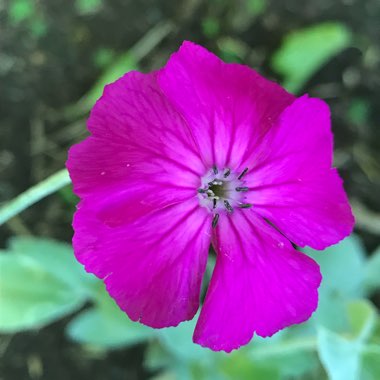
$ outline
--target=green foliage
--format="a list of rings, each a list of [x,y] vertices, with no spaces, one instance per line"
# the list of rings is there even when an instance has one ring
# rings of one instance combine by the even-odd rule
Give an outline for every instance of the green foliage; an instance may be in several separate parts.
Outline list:
[[[380,330],[379,318],[373,305],[365,298],[367,294],[365,285],[368,274],[365,251],[358,237],[351,236],[340,243],[323,251],[304,250],[320,264],[324,278],[320,293],[320,305],[318,310],[308,322],[284,330],[269,338],[255,337],[249,345],[229,354],[213,352],[199,347],[191,343],[195,320],[183,323],[177,327],[158,331],[158,342],[151,343],[146,359],[146,367],[156,370],[162,369],[159,379],[250,379],[254,378],[283,379],[325,378],[325,370],[332,380],[347,379],[375,379],[379,370]]]
[[[350,324],[350,328],[349,330],[353,338],[360,342],[364,342],[368,340],[374,332],[375,330],[377,319],[377,315],[376,310],[372,303],[369,301],[363,299],[349,302],[347,306],[347,311],[348,317]]]
[[[338,244],[332,246],[323,251],[315,251],[309,248],[302,250],[319,263],[323,279],[322,283],[319,290],[320,299],[318,308],[311,320],[316,324],[320,324],[335,331],[345,331],[348,327],[348,322],[346,310],[347,300],[357,299],[364,295],[365,261],[365,257],[364,248],[358,238],[353,235]]]
[[[33,328],[38,328],[58,319],[80,308],[85,303],[88,286],[90,286],[91,278],[84,279],[79,266],[74,262],[71,246],[53,241],[28,238],[15,238],[10,242],[9,250],[0,254],[0,266],[1,270],[0,283],[0,332],[13,332]]]
[[[321,329],[318,335],[318,349],[320,358],[331,380],[359,380],[359,346],[356,342],[352,342],[347,339],[325,329]]]
[[[249,356],[245,351],[241,351],[243,352],[238,352],[224,358],[220,363],[220,370],[223,375],[225,379],[235,380],[236,379],[268,379],[275,380],[280,379],[280,372],[276,365],[264,365],[257,362],[251,358]]]
[[[215,37],[219,34],[220,30],[220,24],[218,19],[214,17],[208,17],[202,20],[202,28],[204,35],[210,38],[214,38]]]
[[[359,125],[365,124],[368,120],[370,107],[369,102],[365,100],[360,98],[357,98],[352,100],[351,104],[348,110],[348,120],[349,120],[353,123]]]
[[[41,18],[39,17],[37,17],[31,21],[30,26],[30,30],[34,37],[35,36],[37,38],[42,36],[46,34],[48,29],[47,23]]]
[[[306,82],[310,79],[312,75],[332,58],[344,49],[349,46],[351,38],[350,32],[343,24],[336,22],[327,22],[293,32],[286,36],[281,47],[275,54],[272,59],[272,65],[273,69],[284,76],[284,86],[291,92],[298,92]]]
[[[155,334],[155,331],[139,323],[133,322],[118,307],[105,290],[103,285],[101,285],[99,291],[92,295],[95,305],[89,310],[83,312],[69,323],[67,330],[69,337],[78,342],[84,344],[102,348],[114,348],[131,345],[146,340]]]
[[[218,46],[220,50],[220,54],[226,61],[231,62],[242,62],[243,58],[247,53],[247,47],[238,40],[228,37],[218,39]]]
[[[205,351],[202,347],[198,345],[194,345],[192,341],[192,335],[196,324],[197,316],[193,320],[181,323],[179,326],[167,328],[159,331],[159,338],[164,348],[174,356],[181,360],[192,360],[197,361],[208,360],[211,353],[207,350]]]
[[[361,375],[360,379],[367,380],[376,380],[380,379],[380,345],[367,345],[362,349],[361,356]]]
[[[110,49],[104,48],[100,48],[95,52],[94,57],[94,63],[96,67],[102,68],[107,67],[105,66],[110,65],[114,57],[114,51]]]
[[[35,261],[44,270],[52,275],[66,285],[70,291],[87,297],[92,294],[94,287],[97,282],[96,278],[92,275],[85,272],[84,268],[78,263],[73,254],[72,247],[68,244],[48,239],[28,237],[15,237],[9,240],[9,248],[12,253],[24,255]]]
[[[32,17],[34,15],[35,9],[33,1],[29,0],[14,0],[10,3],[9,12],[9,16],[11,23],[16,24],[17,24]]]
[[[68,184],[70,185],[65,186],[58,190],[58,194],[67,205],[71,207],[69,208],[73,208],[78,204],[79,200],[79,197],[76,196],[73,191],[72,184]]]
[[[9,9],[9,20],[12,25],[17,26],[22,23],[24,23],[30,31],[33,36],[37,38],[43,36],[47,31],[47,25],[41,14],[37,10],[36,2],[32,0],[14,0],[10,2]]]
[[[298,376],[313,370],[318,364],[317,356],[315,352],[315,338],[306,334],[299,335],[295,326],[287,331],[280,332],[274,337],[270,339],[261,339],[256,337],[254,342],[249,345],[249,352],[250,358],[262,367],[276,370],[279,375],[283,376]]]
[[[267,4],[266,0],[246,0],[247,4],[247,8],[249,12],[253,15],[257,16],[261,14],[265,11]]]
[[[95,12],[99,10],[102,5],[103,1],[101,0],[76,0],[75,5],[78,12],[78,13],[82,14],[86,14]]]
[[[380,289],[380,246],[379,246],[376,251],[372,254],[370,258],[367,262],[365,266],[365,284],[367,291],[372,292],[376,290]]]
[[[87,301],[91,301],[95,304],[92,308],[81,313],[68,324],[67,333],[72,339],[84,344],[105,348],[113,348],[129,345],[146,339],[155,334],[155,330],[146,327],[138,323],[132,322],[116,305],[105,290],[103,284],[93,276],[85,272],[82,266],[76,261],[70,245],[47,239],[40,239],[28,237],[16,237],[10,240],[8,250],[0,255],[1,274],[0,279],[0,332],[14,332],[34,328],[38,328],[61,318],[79,309]]]
[[[340,243],[327,249],[323,252],[304,249],[307,253],[319,262],[324,278],[320,293],[320,307],[308,322],[281,331],[270,338],[265,339],[255,336],[250,344],[230,354],[208,350],[192,343],[192,337],[197,317],[174,328],[155,330],[129,320],[109,296],[101,282],[85,272],[75,260],[70,246],[50,240],[21,237],[11,239],[8,250],[0,255],[1,272],[0,283],[1,290],[0,305],[0,331],[11,332],[40,327],[71,313],[90,301],[93,305],[80,313],[69,322],[66,332],[71,339],[84,345],[100,349],[116,349],[144,341],[149,343],[145,359],[145,366],[157,372],[156,380],[249,380],[253,378],[274,380],[315,378],[324,380],[326,372],[330,380],[378,380],[380,372],[380,320],[375,308],[367,298],[368,292],[380,287],[377,276],[378,252],[367,261],[363,246],[357,236],[351,236]]]
[[[367,344],[369,339],[373,333],[377,317],[375,309],[368,301],[363,300],[350,303],[348,312],[351,323],[351,331],[347,334],[343,336],[323,328],[319,329],[318,334],[318,352],[321,360],[331,380],[356,380],[365,378],[372,379],[375,374],[371,368],[380,358],[380,346],[376,346],[371,344]]]
[[[117,80],[129,71],[138,70],[138,63],[158,45],[169,33],[173,31],[174,27],[173,23],[169,21],[165,21],[159,23],[152,28],[138,41],[128,50],[117,57],[105,68],[101,76],[83,97],[78,102],[64,109],[65,116],[72,119],[76,119],[89,111],[102,94],[105,86]],[[108,60],[110,52],[103,52],[103,57],[99,57],[103,62]],[[97,57],[95,55],[95,64],[99,65],[99,60],[96,64]]]

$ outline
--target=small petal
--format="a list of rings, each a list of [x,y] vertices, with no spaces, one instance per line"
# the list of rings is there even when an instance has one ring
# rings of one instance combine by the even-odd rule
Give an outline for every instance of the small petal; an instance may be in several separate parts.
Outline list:
[[[74,223],[75,233],[73,241],[76,256],[86,269],[104,280],[108,291],[118,304],[120,308],[126,312],[131,319],[156,328],[174,326],[182,321],[191,319],[195,314],[199,306],[199,298],[202,279],[205,269],[211,232],[211,220],[205,209],[199,209],[197,199],[170,206],[142,217],[133,223],[110,228],[101,221],[86,202],[82,202],[75,216]]]
[[[321,278],[318,265],[310,258],[294,249],[287,239],[280,234],[252,211],[235,211],[231,216],[220,218],[213,243],[217,253],[217,262],[201,313],[195,330],[194,341],[213,350],[223,350],[228,352],[248,343],[255,333],[263,337],[270,336],[284,327],[307,320],[316,308],[318,301],[317,291]]]
[[[323,101],[302,96],[284,111],[278,124],[269,131],[258,148],[254,151],[246,164],[250,166],[250,170],[245,179],[250,190],[247,194],[247,202],[252,203],[255,210],[274,224],[292,241],[300,246],[308,245],[316,249],[322,249],[339,241],[350,234],[354,225],[354,221],[347,197],[336,169],[331,169],[332,161],[332,138],[329,108]]]
[[[206,166],[234,167],[238,170],[245,155],[249,153],[259,140],[273,124],[285,107],[292,103],[295,98],[274,82],[268,81],[249,67],[237,64],[226,64],[213,54],[200,46],[190,42],[184,42],[178,52],[172,55],[165,68],[160,71],[158,79],[160,86],[172,103],[181,111],[188,123],[194,138],[198,145]]]

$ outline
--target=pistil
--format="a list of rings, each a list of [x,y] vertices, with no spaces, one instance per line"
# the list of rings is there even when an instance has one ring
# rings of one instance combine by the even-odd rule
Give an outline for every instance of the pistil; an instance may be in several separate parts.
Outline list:
[[[249,192],[249,187],[245,186],[243,178],[248,171],[247,167],[239,174],[233,171],[229,168],[221,169],[215,166],[213,166],[209,172],[202,178],[202,187],[198,189],[198,192],[201,205],[209,208],[213,215],[212,227],[215,228],[218,222],[220,215],[223,211],[232,214],[234,210],[234,207],[244,208],[249,208],[253,205],[245,202],[245,193]]]

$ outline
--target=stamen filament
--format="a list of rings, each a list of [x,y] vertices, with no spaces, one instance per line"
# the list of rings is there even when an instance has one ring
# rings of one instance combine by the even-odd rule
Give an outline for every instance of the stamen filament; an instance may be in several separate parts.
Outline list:
[[[236,187],[236,188],[235,190],[239,192],[245,192],[249,191],[249,188],[247,187]]]
[[[238,177],[239,180],[241,180],[246,173],[247,173],[248,169],[249,168],[245,168],[242,172]]]
[[[224,200],[224,204],[228,212],[232,213],[233,211],[233,209],[229,202],[226,200]]]

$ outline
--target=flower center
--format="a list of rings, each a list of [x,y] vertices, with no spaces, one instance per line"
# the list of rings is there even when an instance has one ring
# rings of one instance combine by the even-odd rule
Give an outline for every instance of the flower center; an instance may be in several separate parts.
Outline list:
[[[245,186],[245,182],[243,178],[249,169],[246,168],[239,174],[232,171],[228,168],[220,169],[215,166],[209,170],[201,180],[201,186],[198,190],[198,197],[201,206],[206,207],[214,214],[212,225],[215,228],[218,222],[220,213],[232,213],[235,207],[244,208],[248,208],[252,206],[251,204],[245,202],[245,193],[249,191],[249,188]]]

